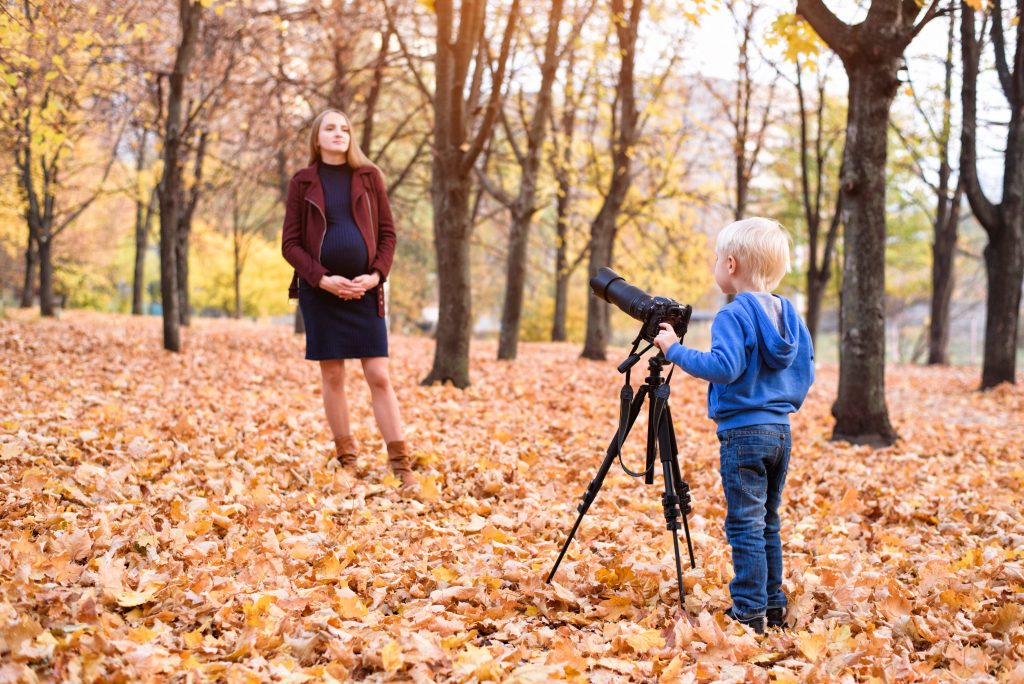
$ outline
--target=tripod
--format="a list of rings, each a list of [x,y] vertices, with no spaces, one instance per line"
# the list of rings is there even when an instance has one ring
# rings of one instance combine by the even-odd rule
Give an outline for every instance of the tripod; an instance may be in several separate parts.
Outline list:
[[[645,484],[652,484],[655,457],[659,454],[664,478],[664,490],[662,501],[667,530],[672,532],[680,607],[683,607],[684,596],[678,534],[681,516],[691,567],[695,567],[694,554],[686,516],[691,512],[689,486],[681,477],[677,454],[677,445],[670,409],[668,405],[670,372],[667,381],[661,378],[662,367],[669,363],[660,351],[648,361],[649,374],[634,398],[629,379],[630,369],[653,344],[637,355],[635,351],[642,337],[638,336],[630,355],[617,369],[625,374],[625,383],[620,394],[620,411],[619,428],[595,477],[587,487],[577,508],[579,514],[546,581],[550,583],[562,560],[584,516],[594,501],[616,456],[621,463],[621,447],[642,409],[645,400],[650,399],[649,406],[645,472],[633,473],[623,465],[623,469],[633,477],[645,476]]]

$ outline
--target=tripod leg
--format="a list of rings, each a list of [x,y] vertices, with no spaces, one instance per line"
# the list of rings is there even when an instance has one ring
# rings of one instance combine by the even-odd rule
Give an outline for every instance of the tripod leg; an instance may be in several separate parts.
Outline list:
[[[662,500],[666,529],[672,533],[680,608],[684,608],[685,591],[683,584],[678,538],[679,520],[679,500],[676,494],[673,467],[673,454],[671,446],[671,425],[669,418],[667,402],[669,391],[668,385],[661,385],[652,394],[652,409],[651,413],[652,429],[651,436],[656,430],[656,442],[663,470],[664,492]]]
[[[678,449],[670,407],[666,404],[664,414],[661,419],[663,424],[661,429],[667,432],[666,443],[668,444],[675,491],[679,501],[679,509],[682,520],[691,568],[695,568],[695,560],[690,532],[688,526],[688,515],[691,511],[690,501],[689,486],[682,477],[678,460]]]
[[[579,527],[584,516],[595,499],[611,466],[616,459],[619,447],[619,436],[617,431],[610,444],[600,467],[595,477],[589,484],[582,498],[582,502],[577,508],[579,514],[545,582],[550,583]],[[623,442],[629,433],[639,414],[647,394],[647,386],[641,386],[630,407],[628,421],[622,436]]]

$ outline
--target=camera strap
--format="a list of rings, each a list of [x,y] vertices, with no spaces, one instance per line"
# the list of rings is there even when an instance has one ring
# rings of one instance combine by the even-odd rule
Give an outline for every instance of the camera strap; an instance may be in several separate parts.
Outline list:
[[[632,365],[625,371],[625,382],[620,391],[620,412],[618,429],[616,435],[616,453],[619,464],[623,471],[633,478],[644,477],[653,469],[653,464],[641,472],[633,472],[624,463],[622,457],[622,448],[629,425],[629,416],[634,394],[631,384],[631,373]],[[642,332],[634,342],[629,356],[635,354],[642,337]],[[653,345],[649,345],[645,352]]]

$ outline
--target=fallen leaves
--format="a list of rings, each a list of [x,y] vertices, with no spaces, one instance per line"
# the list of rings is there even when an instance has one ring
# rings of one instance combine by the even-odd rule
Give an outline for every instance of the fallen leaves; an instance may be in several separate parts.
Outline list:
[[[7,354],[0,381],[0,641],[0,679],[157,680],[182,671],[196,678],[238,681],[372,679],[536,682],[913,681],[955,676],[972,680],[1024,681],[1024,522],[1021,511],[1024,392],[1019,385],[977,394],[975,369],[895,368],[887,376],[890,411],[902,442],[880,451],[827,441],[836,370],[827,366],[794,424],[795,443],[782,514],[790,629],[759,639],[725,617],[731,568],[713,427],[704,417],[705,385],[676,373],[671,396],[683,472],[692,489],[696,570],[684,563],[687,615],[678,612],[672,542],[663,526],[658,487],[647,488],[612,468],[551,585],[544,581],[576,516],[575,505],[599,465],[616,419],[618,385],[613,365],[581,361],[572,345],[523,345],[516,364],[493,362],[494,343],[473,343],[473,388],[419,387],[432,352],[424,339],[393,338],[392,373],[416,458],[420,500],[402,499],[390,474],[357,364],[347,378],[354,431],[362,447],[358,478],[327,466],[330,442],[320,407],[315,366],[301,362],[301,340],[285,329],[199,319],[187,333],[185,353],[160,353],[159,321],[69,312],[61,321],[0,322],[0,344]],[[631,437],[624,459],[642,463],[642,438]],[[569,368],[574,382],[571,402],[561,385]]]

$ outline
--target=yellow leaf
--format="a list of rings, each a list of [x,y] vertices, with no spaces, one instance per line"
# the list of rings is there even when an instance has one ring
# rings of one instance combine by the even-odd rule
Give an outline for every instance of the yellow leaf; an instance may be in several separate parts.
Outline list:
[[[513,540],[506,534],[502,530],[498,529],[492,525],[486,525],[481,531],[482,536],[489,541],[507,544]]]
[[[183,635],[183,640],[187,648],[194,649],[198,647],[203,642],[203,636],[200,630],[193,630],[195,631],[188,632]]]
[[[823,654],[827,647],[827,640],[824,634],[811,634],[805,631],[801,631],[797,636],[796,641],[799,649],[805,657],[812,661],[817,661]]]
[[[346,619],[359,619],[366,616],[369,612],[367,608],[359,598],[347,587],[339,593],[337,600],[337,609],[339,614]]]
[[[144,625],[143,625],[129,631],[129,638],[137,643],[145,643],[151,640],[159,633],[150,629]]]
[[[276,597],[270,594],[266,594],[261,596],[250,604],[243,606],[243,612],[245,616],[247,625],[257,627],[263,624],[263,617],[266,613],[270,605],[276,601]]]
[[[650,629],[641,633],[627,637],[626,642],[639,654],[645,653],[654,648],[663,648],[665,645],[665,640],[658,629]]]
[[[325,557],[318,562],[314,569],[314,574],[317,580],[324,581],[336,581],[339,577],[341,569],[341,563],[335,555],[332,554]]]
[[[798,684],[799,680],[794,672],[787,669],[779,667],[776,667],[769,671],[772,681],[776,684]]]
[[[150,587],[143,591],[125,590],[118,593],[115,598],[118,604],[123,607],[132,607],[141,605],[150,601],[153,597],[163,586],[159,584]]]
[[[427,501],[435,501],[440,499],[440,491],[437,485],[437,477],[432,475],[430,476],[422,477],[420,484],[421,488],[421,499]]]
[[[600,607],[600,613],[602,617],[610,621],[615,621],[632,614],[633,610],[632,602],[629,598],[622,596],[614,596],[601,602]]]
[[[450,582],[457,578],[458,574],[451,570],[445,567],[439,567],[432,570],[432,575],[436,580],[444,582]]]
[[[382,648],[382,659],[385,670],[389,672],[395,672],[401,669],[404,663],[401,646],[396,641],[392,640]]]

